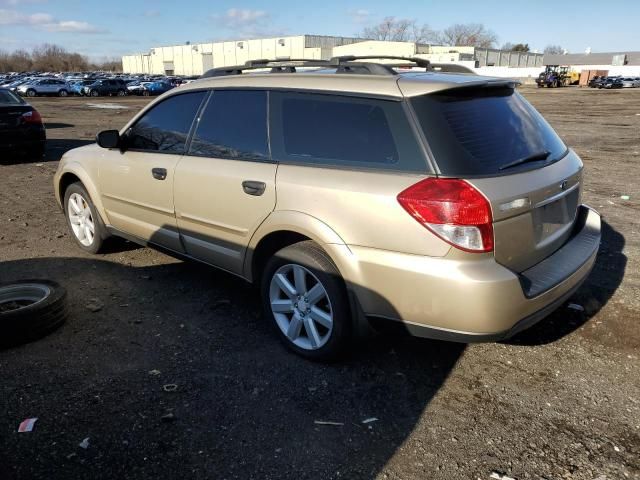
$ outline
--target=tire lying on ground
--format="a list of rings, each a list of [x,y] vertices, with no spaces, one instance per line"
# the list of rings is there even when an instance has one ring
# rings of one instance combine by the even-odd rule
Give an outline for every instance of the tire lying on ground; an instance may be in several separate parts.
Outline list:
[[[54,331],[64,323],[68,315],[66,299],[66,290],[57,283],[49,280],[23,280],[9,283],[0,283],[0,348],[6,348],[38,339]]]

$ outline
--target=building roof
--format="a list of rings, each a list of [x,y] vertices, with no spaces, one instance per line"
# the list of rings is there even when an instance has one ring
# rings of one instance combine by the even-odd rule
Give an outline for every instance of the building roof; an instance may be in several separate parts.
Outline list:
[[[626,65],[640,65],[640,51],[628,51],[626,52],[608,52],[584,54],[551,55],[547,54],[544,55],[544,65],[612,65],[614,55],[627,55],[627,61]]]

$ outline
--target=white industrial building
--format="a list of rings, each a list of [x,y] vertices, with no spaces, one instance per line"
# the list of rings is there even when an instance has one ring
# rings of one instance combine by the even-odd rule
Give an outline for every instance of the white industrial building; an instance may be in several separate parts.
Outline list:
[[[122,60],[124,73],[133,73],[176,75],[200,75],[211,68],[243,65],[247,60],[268,59],[328,59],[334,56],[349,55],[375,55],[414,56],[427,59],[435,63],[457,63],[473,67],[499,66],[509,68],[526,68],[539,70],[543,63],[543,54],[516,52],[470,47],[438,46],[408,42],[374,41],[360,38],[307,35],[282,37],[192,44],[152,48],[149,52],[124,56]]]

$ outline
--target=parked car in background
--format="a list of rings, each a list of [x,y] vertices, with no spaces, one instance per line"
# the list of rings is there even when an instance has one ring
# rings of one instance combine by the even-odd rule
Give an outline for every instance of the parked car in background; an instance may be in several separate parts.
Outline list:
[[[39,158],[43,156],[45,148],[46,136],[45,129],[39,112],[15,93],[5,88],[0,88],[0,150],[12,154],[25,153],[35,158]],[[6,158],[5,153],[1,157]]]
[[[423,71],[431,65],[420,59],[405,59],[424,69],[420,72],[399,73],[390,66],[346,56],[326,63],[321,72],[232,74],[221,68],[148,104],[120,130],[100,131],[95,144],[65,152],[54,178],[56,200],[63,209],[73,240],[86,252],[98,253],[108,235],[116,235],[224,269],[259,285],[266,317],[287,347],[309,359],[331,359],[348,349],[355,331],[385,323],[418,336],[464,342],[503,340],[530,326],[563,304],[582,284],[596,261],[601,227],[599,214],[581,203],[584,164],[508,79]],[[261,63],[276,70],[297,66],[295,62]]]
[[[16,90],[20,95],[31,97],[42,95],[54,95],[62,97],[68,96],[70,91],[70,86],[66,81],[53,78],[44,78],[42,79],[38,79],[22,85],[18,86]]]
[[[3,88],[7,88],[15,92],[20,85],[25,85],[32,82],[36,80],[35,78],[27,77],[22,77],[6,83],[2,85]]]
[[[631,77],[626,77],[621,79],[622,84],[622,88],[635,88],[640,87],[640,79]]]
[[[83,87],[83,91],[84,95],[93,97],[102,96],[110,96],[112,95],[123,96],[127,94],[127,90],[125,82],[120,79],[99,79],[90,84]]]
[[[72,94],[81,96],[84,95],[84,87],[92,84],[95,82],[92,80],[74,80],[69,82],[70,87],[70,91]]]
[[[137,85],[133,85],[129,88],[129,92],[133,94],[147,96],[152,96],[159,95],[174,88],[174,85],[166,81],[149,81],[147,82],[141,82]]]
[[[607,77],[603,76],[599,76],[597,75],[595,76],[589,80],[588,85],[588,87],[595,88]]]
[[[619,77],[608,77],[598,84],[597,88],[612,89],[622,88],[622,79]]]

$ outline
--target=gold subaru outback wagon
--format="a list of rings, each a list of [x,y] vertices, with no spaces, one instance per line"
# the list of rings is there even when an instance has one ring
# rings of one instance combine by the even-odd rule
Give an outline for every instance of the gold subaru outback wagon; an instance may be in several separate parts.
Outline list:
[[[516,91],[514,81],[435,69],[426,60],[392,58],[393,64],[357,57],[342,57],[324,61],[257,61],[241,67],[211,70],[200,80],[167,92],[138,113],[123,129],[99,132],[96,143],[65,153],[54,179],[55,193],[76,242],[83,249],[97,254],[108,236],[115,235],[182,257],[203,262],[259,284],[266,313],[285,345],[305,357],[324,360],[336,357],[348,347],[351,338],[372,322],[396,325],[418,336],[464,342],[493,341],[506,338],[535,323],[563,303],[579,287],[594,265],[600,239],[600,216],[581,203],[583,163],[530,104]],[[399,74],[398,62],[414,67]]]

